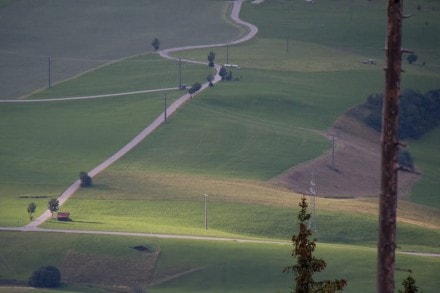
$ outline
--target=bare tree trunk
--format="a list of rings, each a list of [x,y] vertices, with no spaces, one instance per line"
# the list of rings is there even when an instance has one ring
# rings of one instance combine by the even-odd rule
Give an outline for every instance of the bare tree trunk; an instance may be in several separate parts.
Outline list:
[[[383,107],[382,134],[381,188],[380,201],[378,254],[377,267],[377,292],[382,293],[394,293],[394,271],[396,239],[397,180],[397,163],[398,141],[398,118],[400,91],[401,59],[402,52],[401,47],[403,0],[388,0],[388,6],[387,11],[388,15],[386,49],[386,64],[385,91]]]

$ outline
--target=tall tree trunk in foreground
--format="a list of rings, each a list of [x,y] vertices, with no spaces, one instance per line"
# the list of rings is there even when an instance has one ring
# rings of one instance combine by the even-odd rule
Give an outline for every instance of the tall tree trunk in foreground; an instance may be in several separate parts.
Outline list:
[[[386,48],[385,89],[383,108],[382,135],[381,187],[379,217],[379,232],[378,249],[377,272],[377,292],[382,293],[390,293],[394,292],[394,271],[396,239],[397,180],[397,154],[399,145],[398,138],[398,116],[400,91],[401,57],[402,53],[401,44],[403,0],[388,0],[387,14],[388,13]]]

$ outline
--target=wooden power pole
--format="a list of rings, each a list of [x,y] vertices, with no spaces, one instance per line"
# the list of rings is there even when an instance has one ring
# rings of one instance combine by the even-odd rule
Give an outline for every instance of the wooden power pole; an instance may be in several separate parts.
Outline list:
[[[379,214],[379,231],[378,248],[377,271],[377,293],[394,293],[394,279],[396,236],[397,185],[398,181],[397,174],[397,154],[399,146],[398,135],[398,119],[400,90],[401,62],[402,52],[401,43],[403,12],[403,0],[388,0],[387,11],[388,18],[387,22],[386,57],[385,80],[385,89],[383,107],[382,132],[381,188]]]

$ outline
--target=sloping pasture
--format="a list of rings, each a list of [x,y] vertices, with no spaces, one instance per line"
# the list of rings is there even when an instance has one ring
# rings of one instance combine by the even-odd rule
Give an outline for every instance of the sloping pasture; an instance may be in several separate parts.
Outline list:
[[[286,292],[293,283],[293,276],[281,272],[284,267],[293,263],[290,244],[250,243],[240,243],[229,241],[199,241],[130,237],[86,235],[73,235],[54,233],[26,233],[2,232],[2,237],[5,241],[0,243],[0,255],[1,259],[0,272],[3,278],[14,279],[27,279],[34,269],[49,264],[61,267],[64,261],[68,260],[71,250],[92,256],[91,263],[98,259],[124,260],[124,267],[139,263],[140,259],[147,256],[131,247],[142,245],[149,248],[153,252],[160,249],[160,257],[147,292]],[[323,257],[329,266],[317,279],[345,278],[349,280],[348,288],[343,292],[371,292],[375,282],[375,249],[343,245],[318,244],[316,256]],[[400,281],[407,276],[406,269],[412,269],[413,275],[424,292],[435,292],[439,285],[436,273],[440,259],[397,254],[396,280]],[[108,292],[117,289],[101,284],[93,284],[84,285],[65,282],[61,288],[63,292]],[[179,277],[179,273],[187,271],[190,269],[199,269],[194,272]],[[115,277],[113,282],[121,281],[125,273],[121,271],[121,278]],[[96,267],[89,267],[90,270],[97,271]],[[165,278],[169,281],[161,283]],[[86,268],[87,264],[81,266]]]
[[[376,67],[360,64],[363,59],[371,56],[381,60],[383,39],[376,36],[382,29],[379,24],[374,38],[358,35],[357,39],[370,44],[351,42],[351,53],[344,54],[338,43],[327,30],[316,30],[298,36],[287,54],[284,39],[285,29],[268,25],[284,11],[279,1],[267,1],[262,6],[246,4],[243,16],[249,11],[249,20],[262,27],[259,38],[244,46],[229,47],[230,61],[243,66],[243,71],[233,71],[239,81],[220,84],[195,98],[133,152],[96,178],[94,187],[77,193],[63,208],[72,212],[72,222],[64,223],[49,221],[44,226],[52,229],[61,228],[132,231],[288,239],[296,222],[297,194],[265,182],[290,166],[312,158],[327,150],[330,145],[321,135],[342,112],[363,100],[368,93],[381,91],[383,74],[380,63]],[[0,105],[4,110],[2,131],[11,143],[3,148],[2,197],[9,201],[8,212],[1,211],[3,225],[22,225],[28,199],[20,203],[16,196],[40,194],[55,195],[77,178],[77,172],[92,167],[123,144],[162,110],[163,94],[147,94],[122,99],[116,98],[68,103],[32,105]],[[149,242],[160,246],[163,252],[157,271],[158,278],[186,269],[188,265],[202,270],[151,288],[151,292],[215,292],[230,291],[251,292],[286,291],[290,284],[288,277],[280,272],[283,267],[291,263],[289,246],[251,244],[195,243],[188,241],[154,241]],[[27,278],[34,268],[50,262],[58,266],[66,254],[66,248],[75,247],[88,253],[119,255],[124,258],[130,253],[120,248],[137,245],[140,238],[84,236],[10,233],[2,231],[1,240],[8,250],[2,249],[4,264],[20,264],[2,270],[1,276]],[[319,240],[370,246],[375,244],[377,220],[375,199],[317,199],[317,236]],[[375,250],[370,248],[320,245],[319,250],[330,265],[323,278],[346,277],[350,282],[347,292],[371,292],[375,281]],[[401,201],[399,205],[399,248],[405,250],[410,249],[438,251],[439,223],[438,210]],[[437,259],[399,255],[397,266],[402,269],[412,269],[424,292],[434,292],[439,286],[436,274],[439,266]],[[95,82],[90,83],[85,76],[41,94],[51,98],[66,94],[80,95],[89,90],[96,93],[121,90],[112,83],[93,88],[101,80],[119,80],[114,75],[117,70],[89,75]],[[429,67],[410,67],[404,77],[406,84],[425,90],[438,84],[438,74]],[[309,6],[297,7],[304,19],[297,24],[305,30],[332,23],[323,20],[332,15],[326,5],[311,23],[307,18]],[[206,192],[208,196],[209,230],[204,231],[203,196]],[[184,53],[201,61],[206,61],[207,50]],[[383,13],[383,6],[375,6],[363,17]],[[216,49],[218,63],[225,61],[225,50]],[[142,84],[141,78],[129,78],[124,83]],[[407,273],[398,271],[396,279],[402,280]],[[323,64],[329,51],[332,57],[327,64]],[[166,68],[164,75],[175,85]],[[336,35],[345,40],[342,29]],[[39,205],[43,207],[48,200],[42,199]],[[134,73],[139,77],[145,73]],[[119,242],[115,250],[112,245]]]
[[[128,2],[114,0],[106,1],[104,6],[100,1],[71,1],[67,0],[55,1],[41,0],[31,1],[3,1],[0,10],[0,40],[0,63],[2,67],[0,74],[0,99],[14,99],[41,88],[47,87],[49,83],[49,58],[50,56],[50,78],[52,84],[66,79],[103,64],[131,56],[153,51],[151,43],[156,36],[160,41],[162,49],[185,45],[207,44],[234,38],[239,32],[237,28],[225,22],[225,13],[230,5],[222,1],[188,0],[150,1],[133,0]]]

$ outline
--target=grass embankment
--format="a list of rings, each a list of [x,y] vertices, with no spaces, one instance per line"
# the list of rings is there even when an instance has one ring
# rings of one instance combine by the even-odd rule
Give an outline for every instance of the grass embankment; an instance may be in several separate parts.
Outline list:
[[[5,278],[15,278],[26,279],[34,269],[43,264],[51,264],[67,270],[70,266],[65,261],[72,252],[88,255],[91,261],[106,259],[106,261],[119,260],[124,262],[123,266],[149,255],[131,248],[141,245],[153,250],[160,250],[160,258],[150,284],[168,280],[167,282],[148,288],[150,292],[286,292],[292,283],[292,275],[282,274],[282,269],[294,261],[290,256],[291,249],[290,245],[225,242],[156,239],[152,238],[85,235],[74,235],[38,233],[23,233],[1,232],[2,238],[6,240],[0,243],[2,264],[0,268],[0,274]],[[349,282],[346,292],[371,292],[375,282],[375,249],[355,247],[351,246],[318,244],[317,256],[324,258],[328,264],[327,269],[316,278],[320,279],[347,278]],[[409,256],[398,254],[396,266],[396,280],[401,281],[408,273],[399,270],[412,269],[418,284],[424,292],[434,292],[439,285],[436,270],[439,265],[439,258],[432,258]],[[61,289],[66,291],[97,292],[100,285],[93,284],[80,287],[64,284]],[[125,286],[131,272],[120,272],[119,277],[115,279],[113,284]],[[80,275],[86,276],[89,269],[91,275],[96,268],[84,266]],[[192,269],[199,269],[178,278],[179,273],[190,271]],[[127,285],[133,288],[137,283]]]

